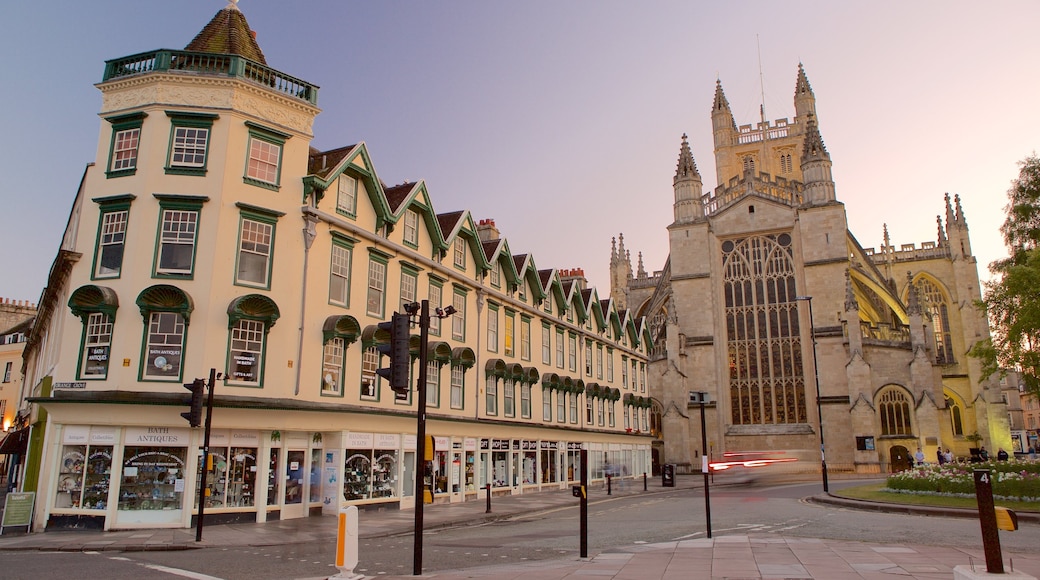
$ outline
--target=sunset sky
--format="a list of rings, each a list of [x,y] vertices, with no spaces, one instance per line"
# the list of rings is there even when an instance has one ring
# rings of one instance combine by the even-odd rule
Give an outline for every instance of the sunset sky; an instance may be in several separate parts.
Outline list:
[[[672,222],[672,181],[682,135],[686,133],[707,189],[715,186],[710,112],[716,80],[720,78],[738,124],[757,123],[761,104],[768,120],[794,116],[793,95],[798,64],[802,62],[816,96],[820,131],[832,158],[837,197],[847,206],[850,229],[864,247],[879,247],[885,223],[895,244],[933,242],[945,192],[961,196],[982,278],[990,262],[1006,254],[999,232],[1009,182],[1018,175],[1018,162],[1035,151],[1040,140],[1039,2],[724,2],[587,0],[506,2],[470,1],[309,1],[243,0],[240,4],[271,67],[321,86],[313,146],[325,149],[366,141],[378,175],[388,185],[425,178],[437,213],[468,209],[476,220],[492,217],[515,253],[532,253],[539,268],[583,268],[591,284],[607,296],[611,238],[623,232],[634,262],[641,251],[647,271],[660,270],[668,254],[666,227]],[[8,138],[0,142],[0,268],[0,298],[38,301],[86,164],[94,161],[99,129],[100,82],[105,60],[161,48],[182,49],[225,4],[225,0],[147,1],[95,0],[88,2],[19,2],[8,5],[0,22],[0,69],[5,86],[0,95]]]

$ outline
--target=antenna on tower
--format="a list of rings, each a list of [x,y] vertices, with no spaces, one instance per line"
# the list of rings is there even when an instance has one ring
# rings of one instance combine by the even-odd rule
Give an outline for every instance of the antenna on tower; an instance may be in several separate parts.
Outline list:
[[[759,40],[759,36],[756,32],[756,43],[758,54],[758,61],[760,77],[760,90],[761,94],[760,109],[760,114],[761,120],[764,124],[766,120],[764,109],[764,79],[762,65],[760,44]]]

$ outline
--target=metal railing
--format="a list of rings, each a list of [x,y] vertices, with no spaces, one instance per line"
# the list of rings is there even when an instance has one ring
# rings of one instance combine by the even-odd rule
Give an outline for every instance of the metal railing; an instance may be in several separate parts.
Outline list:
[[[162,49],[106,61],[103,82],[126,77],[154,72],[175,72],[191,74],[225,76],[246,79],[268,87],[287,96],[303,100],[316,105],[318,86],[290,76],[238,55],[205,53],[168,50]]]

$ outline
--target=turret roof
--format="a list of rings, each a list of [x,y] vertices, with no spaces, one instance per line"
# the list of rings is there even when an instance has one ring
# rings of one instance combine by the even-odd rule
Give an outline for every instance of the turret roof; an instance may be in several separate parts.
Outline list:
[[[675,178],[678,182],[679,179],[692,177],[701,178],[691,152],[685,132],[682,137],[680,152]]]
[[[267,62],[244,15],[237,6],[237,0],[230,0],[227,6],[217,13],[213,18],[191,42],[185,47],[186,51],[222,54],[232,54],[244,57],[267,66]]]

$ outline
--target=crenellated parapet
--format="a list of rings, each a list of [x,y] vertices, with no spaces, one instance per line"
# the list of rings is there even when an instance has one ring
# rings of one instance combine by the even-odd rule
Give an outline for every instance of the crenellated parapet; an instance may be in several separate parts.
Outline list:
[[[898,248],[894,245],[882,245],[876,252],[874,248],[865,248],[864,252],[877,265],[883,265],[889,258],[895,262],[902,262],[944,258],[948,259],[951,255],[949,245],[940,245],[933,241],[921,242],[920,248],[913,243],[901,244]]]
[[[702,202],[706,216],[710,216],[724,209],[740,199],[748,195],[754,195],[793,207],[802,205],[803,199],[804,185],[800,182],[764,173],[753,174],[746,172],[740,177],[731,178],[728,183],[721,185],[702,197]]]

